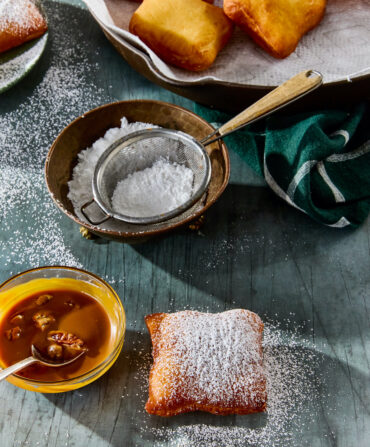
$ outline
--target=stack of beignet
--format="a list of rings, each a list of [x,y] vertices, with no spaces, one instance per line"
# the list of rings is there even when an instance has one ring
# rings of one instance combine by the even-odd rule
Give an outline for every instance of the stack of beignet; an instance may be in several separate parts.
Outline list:
[[[0,0],[0,52],[3,52],[39,37],[47,31],[47,24],[44,18],[34,3],[30,0]]]
[[[223,9],[201,0],[144,0],[131,19],[129,28],[130,32],[138,36],[160,57],[166,62],[193,71],[203,70],[209,67],[214,61],[217,55],[230,39],[234,23],[242,29],[270,54],[277,58],[284,58],[294,51],[302,36],[317,25],[324,15],[326,0],[224,0]]]
[[[145,319],[153,344],[153,363],[149,379],[149,398],[145,407],[148,413],[163,416],[170,416],[186,412],[198,410],[224,415],[229,414],[245,414],[264,411],[266,407],[266,380],[263,368],[262,339],[263,323],[255,313],[242,309],[236,309],[216,314],[184,311],[171,314],[163,313],[149,315]]]

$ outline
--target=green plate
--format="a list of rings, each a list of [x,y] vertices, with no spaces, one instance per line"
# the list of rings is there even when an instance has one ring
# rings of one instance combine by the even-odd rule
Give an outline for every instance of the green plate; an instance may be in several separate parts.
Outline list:
[[[48,32],[39,38],[8,51],[4,53],[0,54],[0,94],[14,85],[24,77],[30,71],[40,58],[46,46],[48,36]]]

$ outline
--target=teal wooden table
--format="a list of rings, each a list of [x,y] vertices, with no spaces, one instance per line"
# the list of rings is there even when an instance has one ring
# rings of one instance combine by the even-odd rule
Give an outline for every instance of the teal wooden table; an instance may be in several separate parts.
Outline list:
[[[85,111],[104,103],[122,99],[151,98],[176,103],[193,110],[194,103],[155,86],[133,71],[115,51],[79,1],[71,2],[44,2],[50,23],[49,42],[40,62],[25,79],[0,97],[0,280],[26,269],[40,265],[61,264],[74,265],[96,273],[111,283],[121,298],[127,314],[127,335],[122,354],[109,372],[93,384],[70,393],[45,395],[21,390],[5,382],[0,384],[0,447],[31,446],[217,446],[370,446],[370,404],[369,369],[370,340],[369,309],[370,261],[369,220],[357,231],[329,229],[315,223],[278,199],[231,150],[231,181],[220,200],[206,213],[204,225],[198,233],[185,229],[159,239],[133,246],[101,240],[87,240],[81,237],[78,226],[57,210],[48,195],[43,178],[43,164],[50,144],[65,125]],[[150,341],[144,326],[144,315],[157,311],[175,311],[188,308],[214,312],[237,307],[247,308],[260,314],[275,334],[276,364],[272,363],[274,395],[271,415],[222,417],[206,414],[189,414],[167,419],[148,416],[143,409],[147,395],[147,377],[150,358]]]

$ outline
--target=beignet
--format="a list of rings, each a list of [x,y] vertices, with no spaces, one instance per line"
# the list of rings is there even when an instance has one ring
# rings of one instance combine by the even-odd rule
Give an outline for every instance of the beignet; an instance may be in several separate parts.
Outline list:
[[[32,1],[28,0],[0,0],[0,52],[3,52],[40,36],[46,32],[47,26],[45,19]]]
[[[223,7],[226,15],[235,23],[247,33],[262,47],[273,56],[277,58],[284,58],[294,51],[299,41],[304,34],[316,26],[321,20],[324,15],[326,0],[224,0]]]
[[[129,31],[138,36],[146,44],[161,58],[166,62],[193,71],[205,70],[213,63],[217,55],[226,44],[231,36],[233,28],[232,22],[227,18],[222,9],[201,0],[145,0],[134,13],[129,24]]]
[[[266,407],[266,381],[263,368],[262,340],[263,324],[258,315],[247,310],[237,309],[215,314],[192,311],[184,311],[171,314],[161,313],[149,315],[145,319],[152,341],[153,364],[149,375],[149,398],[145,406],[147,413],[163,416],[170,416],[191,411],[199,410],[221,415],[232,414],[245,414],[264,411]]]

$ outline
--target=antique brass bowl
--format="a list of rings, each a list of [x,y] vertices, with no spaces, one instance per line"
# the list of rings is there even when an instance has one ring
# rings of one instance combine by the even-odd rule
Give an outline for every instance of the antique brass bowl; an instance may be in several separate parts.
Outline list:
[[[153,124],[166,128],[180,130],[200,140],[213,131],[213,126],[194,113],[179,106],[155,100],[131,100],[113,103],[101,106],[86,113],[72,122],[61,132],[52,145],[47,156],[45,168],[46,182],[51,196],[58,208],[79,225],[86,228],[95,235],[125,242],[132,243],[143,241],[154,236],[164,234],[198,219],[220,196],[228,183],[230,171],[230,166],[227,148],[223,142],[216,142],[206,147],[211,160],[212,174],[208,190],[202,201],[191,213],[187,212],[175,219],[158,224],[146,225],[138,225],[115,221],[99,226],[95,226],[84,221],[77,216],[68,197],[68,182],[72,177],[72,171],[77,162],[78,152],[90,146],[110,128],[120,126],[121,117],[126,117],[129,122],[144,122]]]

